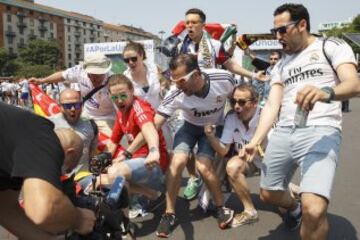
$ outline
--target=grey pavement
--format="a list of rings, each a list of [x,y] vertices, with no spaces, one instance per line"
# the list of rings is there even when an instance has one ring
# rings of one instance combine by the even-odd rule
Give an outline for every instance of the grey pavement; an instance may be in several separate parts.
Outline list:
[[[338,167],[331,201],[329,209],[329,215],[330,229],[329,240],[354,240],[359,238],[360,224],[360,189],[359,185],[360,167],[360,138],[360,98],[356,98],[351,100],[350,106],[351,112],[344,114],[343,131],[343,138],[340,161]],[[197,208],[197,201],[188,202],[179,196],[176,206],[178,221],[178,225],[169,239],[183,240],[204,240],[231,239],[254,240],[252,239],[269,240],[278,240],[299,239],[298,232],[291,233],[286,231],[282,224],[281,218],[274,207],[261,202],[259,198],[259,177],[253,177],[248,179],[252,194],[253,200],[259,211],[260,222],[251,225],[238,227],[233,229],[221,230],[217,227],[216,219],[210,214],[205,214]],[[137,239],[145,240],[148,239],[156,239],[155,232],[163,209],[159,209],[154,215],[148,215],[143,219],[136,219],[137,233]],[[233,208],[237,212],[241,212],[242,206],[233,193],[226,205]],[[12,239],[6,231],[0,231],[0,240],[5,239]],[[295,184],[299,177],[295,176]],[[178,195],[181,195],[183,187]],[[185,178],[182,184],[185,185]]]

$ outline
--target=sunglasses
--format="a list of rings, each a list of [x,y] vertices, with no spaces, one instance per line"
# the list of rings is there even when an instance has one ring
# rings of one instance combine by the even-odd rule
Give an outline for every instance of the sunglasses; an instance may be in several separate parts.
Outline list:
[[[186,82],[190,79],[193,74],[198,70],[195,69],[186,75],[177,79],[172,79],[174,78],[170,77],[170,80],[174,82],[179,82],[177,81],[184,80]]]
[[[123,101],[127,100],[129,96],[128,95],[127,93],[121,93],[117,95],[111,95],[112,102],[113,101],[115,101],[119,99]]]
[[[73,108],[77,110],[81,109],[82,105],[82,102],[78,102],[74,103],[65,103],[61,104],[64,109],[69,110]]]
[[[138,58],[137,56],[133,57],[125,58],[124,59],[123,58],[124,62],[129,63],[130,61],[134,63],[137,62]]]
[[[270,31],[272,35],[273,34],[275,37],[279,31],[280,34],[284,34],[287,33],[287,28],[292,25],[296,25],[300,20],[296,20],[298,21],[292,21],[285,25],[280,27],[274,28],[273,27]]]
[[[232,98],[230,99],[230,103],[233,107],[234,105],[235,107],[236,103],[240,106],[242,107],[248,102],[252,101],[252,99],[237,99],[239,100]]]

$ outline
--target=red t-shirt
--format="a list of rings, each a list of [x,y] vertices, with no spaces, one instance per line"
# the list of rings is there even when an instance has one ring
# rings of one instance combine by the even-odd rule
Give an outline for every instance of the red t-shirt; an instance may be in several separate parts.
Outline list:
[[[134,97],[134,101],[131,109],[124,114],[117,110],[116,117],[114,127],[112,131],[111,141],[118,146],[115,156],[124,149],[119,143],[124,135],[129,145],[141,130],[141,127],[146,123],[150,122],[154,122],[154,118],[155,112],[152,108],[150,104],[144,100]],[[168,166],[167,150],[165,140],[161,130],[162,129],[158,130],[159,138],[160,164],[161,169],[165,172]],[[142,157],[146,157],[149,152],[148,146],[149,145],[145,144],[133,154],[133,158]]]

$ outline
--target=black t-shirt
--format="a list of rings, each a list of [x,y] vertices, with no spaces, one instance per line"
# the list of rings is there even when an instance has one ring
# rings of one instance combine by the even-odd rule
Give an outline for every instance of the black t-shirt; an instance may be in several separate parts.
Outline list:
[[[61,181],[60,183],[61,168],[64,158],[64,153],[59,140],[57,136],[53,130],[54,126],[50,121],[44,118],[27,111],[0,102],[0,190],[11,189],[20,190],[24,178],[40,178],[50,183],[61,190]]]

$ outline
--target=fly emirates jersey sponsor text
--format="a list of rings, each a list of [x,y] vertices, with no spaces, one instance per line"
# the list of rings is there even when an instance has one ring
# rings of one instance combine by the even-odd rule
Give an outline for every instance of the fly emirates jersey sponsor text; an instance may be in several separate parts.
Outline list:
[[[322,48],[323,39],[316,38],[316,40],[305,49],[297,54],[285,55],[275,66],[271,74],[271,85],[279,83],[284,87],[284,96],[282,101],[278,126],[294,126],[294,118],[297,106],[295,103],[296,93],[307,85],[311,85],[320,88],[328,86],[332,87],[339,84],[339,80],[324,56]],[[332,126],[341,129],[342,114],[341,113],[341,101],[333,101],[329,103],[317,102],[309,113],[307,121],[307,126]],[[325,51],[335,70],[340,65],[344,63],[352,63],[356,65],[355,57],[351,48],[346,42],[340,39],[333,38],[326,40]]]

